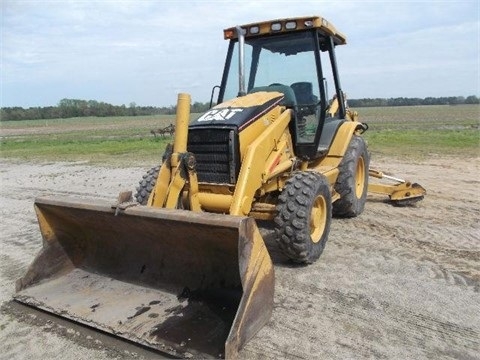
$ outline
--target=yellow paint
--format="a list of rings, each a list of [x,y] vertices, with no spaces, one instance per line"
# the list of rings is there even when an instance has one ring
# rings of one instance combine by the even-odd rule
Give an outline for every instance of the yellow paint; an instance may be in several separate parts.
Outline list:
[[[245,128],[241,130],[239,135],[240,153],[240,157],[243,161],[247,148],[252,141],[263,133],[265,129],[271,125],[280,114],[280,107],[276,106],[268,112],[263,115]],[[278,92],[257,92],[233,99],[221,104],[221,108],[228,107],[250,107],[265,103],[273,99],[284,95]]]
[[[250,144],[246,149],[246,153],[243,159],[232,204],[229,211],[230,215],[248,215],[255,193],[262,185],[262,176],[265,172],[265,164],[279,140],[287,128],[292,114],[290,109],[282,113],[279,117],[254,140]]]
[[[188,131],[188,127],[190,115],[190,107],[191,99],[189,94],[180,93],[179,95],[178,93],[176,118],[175,133],[173,153],[180,153],[186,152],[187,148]]]

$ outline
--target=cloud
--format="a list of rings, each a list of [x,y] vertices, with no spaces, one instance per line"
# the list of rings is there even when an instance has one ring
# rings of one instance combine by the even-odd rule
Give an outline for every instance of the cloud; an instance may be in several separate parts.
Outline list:
[[[434,7],[430,1],[381,2],[377,1],[204,1],[140,1],[136,0],[102,1],[24,1],[4,0],[2,4],[1,103],[5,106],[23,106],[52,105],[65,97],[92,99],[119,104],[132,102],[148,105],[169,105],[175,102],[176,90],[191,91],[194,101],[209,101],[211,87],[219,83],[227,46],[221,30],[229,26],[270,19],[315,14],[322,15],[348,36],[348,45],[337,49],[343,85],[352,97],[416,96],[461,95],[478,94],[479,25],[477,1],[436,2]]]
[[[353,91],[350,97],[389,97],[412,96],[424,97],[429,96],[446,96],[478,94],[479,88],[479,53],[478,42],[474,40],[478,35],[478,23],[472,22],[466,22],[461,24],[433,26],[429,28],[407,31],[400,34],[390,34],[358,44],[353,44],[348,51],[355,54],[354,58],[346,57],[340,63],[345,70],[342,75],[348,79]],[[354,81],[360,82],[366,77],[375,82],[375,87],[370,86],[370,82],[363,82],[363,88]],[[378,89],[383,89],[382,94],[378,94]]]

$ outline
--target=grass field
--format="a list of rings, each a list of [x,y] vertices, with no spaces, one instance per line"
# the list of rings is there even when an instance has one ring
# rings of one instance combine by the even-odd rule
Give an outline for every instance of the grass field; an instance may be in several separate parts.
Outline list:
[[[415,157],[423,158],[433,154],[480,156],[480,105],[470,105],[450,106],[442,105],[440,106],[377,107],[371,108],[362,108],[358,109],[361,121],[366,123],[370,126],[365,136],[369,143],[370,151],[390,156]]]
[[[171,137],[154,137],[149,130],[165,127],[174,122],[175,116],[156,116],[93,118],[95,117],[28,121],[0,122],[0,136],[1,140],[0,157],[39,161],[85,161],[104,164],[147,165],[158,163],[167,143],[173,141]],[[397,156],[421,159],[435,154],[476,156],[480,155],[480,105],[461,105],[457,106],[426,106],[359,108],[360,121],[365,122],[370,126],[365,135],[373,155]],[[192,113],[192,119],[198,115]]]
[[[2,122],[0,127],[1,137],[1,156],[5,158],[14,158],[24,160],[55,161],[86,161],[96,164],[107,164],[144,165],[158,163],[167,143],[172,141],[172,137],[154,137],[150,131],[154,129],[162,128],[175,121],[175,116],[164,115],[162,116],[115,117],[100,118],[94,117],[8,122]]]

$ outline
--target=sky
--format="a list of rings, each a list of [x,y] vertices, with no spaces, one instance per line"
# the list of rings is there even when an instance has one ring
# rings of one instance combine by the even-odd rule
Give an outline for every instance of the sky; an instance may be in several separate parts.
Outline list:
[[[0,67],[0,107],[56,106],[62,98],[102,101],[116,105],[167,106],[175,104],[178,93],[185,92],[192,94],[192,101],[207,102],[213,86],[220,83],[228,43],[223,38],[223,29],[252,22],[289,17],[316,15],[324,17],[347,36],[347,45],[336,48],[342,86],[349,98],[431,97],[480,95],[480,0],[442,1],[360,1],[272,1],[262,0],[223,1],[105,0],[101,1],[75,0],[1,0]]]

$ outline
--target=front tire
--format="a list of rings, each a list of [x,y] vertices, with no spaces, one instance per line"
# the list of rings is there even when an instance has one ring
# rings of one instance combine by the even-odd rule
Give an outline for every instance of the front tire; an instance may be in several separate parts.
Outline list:
[[[137,190],[134,196],[137,202],[142,205],[147,205],[148,200],[151,193],[155,186],[160,170],[160,166],[157,166],[150,169],[143,177],[136,189]]]
[[[310,264],[316,261],[323,251],[328,238],[332,214],[331,194],[328,180],[320,173],[314,171],[296,172],[288,181],[279,198],[275,220],[275,229],[278,245],[285,255],[295,262]]]
[[[159,174],[162,165],[160,165],[150,169],[143,177],[139,184],[136,188],[136,192],[134,196],[138,203],[142,205],[147,205],[149,197],[151,193],[155,187]],[[173,144],[167,144],[164,154],[162,156],[162,164],[170,161],[170,157],[173,151]]]

